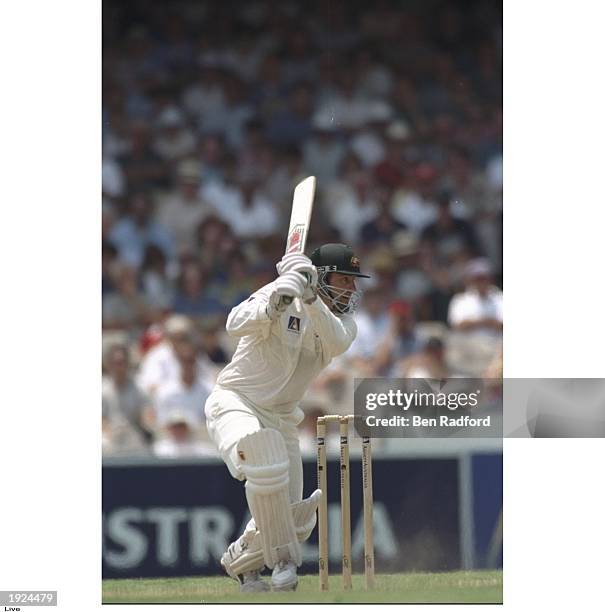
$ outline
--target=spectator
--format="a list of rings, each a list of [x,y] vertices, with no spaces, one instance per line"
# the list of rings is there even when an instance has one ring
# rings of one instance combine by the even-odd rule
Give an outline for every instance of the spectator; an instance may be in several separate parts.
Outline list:
[[[491,266],[487,260],[479,258],[469,262],[466,271],[466,287],[465,291],[454,296],[449,306],[448,321],[452,328],[466,334],[500,337],[502,332],[503,313],[502,308],[502,291],[491,283]]]
[[[201,440],[196,438],[196,423],[189,414],[176,408],[171,410],[165,421],[160,437],[153,443],[153,452],[157,457],[166,458],[197,457],[203,456],[210,457],[216,457],[216,450],[210,441]]]
[[[182,342],[175,347],[175,354],[178,366],[176,371],[157,386],[154,396],[152,420],[158,428],[164,427],[167,423],[172,410],[178,409],[188,415],[190,423],[195,425],[196,430],[201,429],[205,421],[204,406],[207,398],[213,388],[209,385],[197,354],[196,345],[192,342]]]
[[[324,201],[324,206],[327,210],[327,216],[332,226],[339,229],[345,242],[356,245],[359,241],[359,234],[363,225],[375,218],[378,212],[378,208],[375,197],[373,181],[369,172],[363,169],[359,161],[354,155],[350,155],[345,161],[341,178],[328,185]]]
[[[183,346],[196,341],[195,329],[193,323],[188,317],[173,314],[166,319],[163,326],[164,338],[147,352],[140,363],[137,378],[137,385],[152,397],[159,385],[169,380],[173,380],[178,377],[179,367],[177,356],[177,351]],[[202,356],[200,358],[200,367],[209,381],[213,382],[212,376]]]
[[[167,261],[163,251],[155,245],[149,245],[146,250],[141,269],[141,281],[143,294],[146,301],[154,310],[161,312],[167,312],[173,302],[174,296],[174,289],[172,281],[168,274],[167,265]]]
[[[233,185],[220,185],[213,183],[203,190],[204,196],[214,207],[219,217],[230,226],[234,234],[241,239],[261,238],[274,234],[279,228],[279,214],[276,206],[260,191],[259,176],[251,173],[242,172],[237,177],[237,183]]]
[[[358,332],[356,338],[347,353],[352,365],[357,373],[362,376],[374,376],[374,362],[378,349],[385,340],[386,336],[390,330],[390,318],[383,308],[387,295],[384,289],[380,286],[365,290],[363,298],[362,307],[356,315],[356,320]]]
[[[393,215],[391,211],[392,195],[392,189],[385,185],[377,185],[374,191],[374,195],[377,208],[376,216],[362,226],[360,234],[361,243],[366,247],[371,247],[381,244],[388,244],[396,233],[407,229],[406,225],[398,221]]]
[[[117,263],[117,250],[109,241],[103,240],[102,245],[102,294],[103,298],[107,294],[114,293],[116,289],[113,282],[113,271]]]
[[[149,188],[164,188],[168,186],[169,170],[162,160],[153,150],[150,125],[143,121],[137,121],[132,124],[130,132],[130,149],[118,160],[125,175],[128,192],[143,191]]]
[[[212,363],[223,367],[229,360],[227,353],[221,342],[221,333],[224,332],[222,318],[207,318],[202,324],[200,336],[200,346],[203,352]]]
[[[203,262],[204,267],[208,270],[212,271],[212,279],[222,283],[227,282],[226,273],[228,256],[239,244],[228,224],[217,217],[216,214],[212,214],[203,221],[196,230],[197,261]]]
[[[120,260],[124,263],[135,268],[140,267],[143,262],[145,251],[149,245],[154,245],[163,251],[165,257],[171,259],[174,254],[174,244],[166,229],[153,219],[153,204],[148,192],[135,192],[130,199],[127,216],[123,218],[114,225],[108,238],[117,248]]]
[[[196,229],[204,219],[208,217],[213,211],[212,207],[200,196],[199,192],[202,169],[201,165],[195,159],[188,159],[180,162],[177,168],[176,184],[174,190],[167,195],[161,203],[158,219],[162,226],[168,230],[179,254],[195,252],[195,235]]]
[[[420,351],[395,363],[393,367],[393,375],[402,378],[426,378],[443,379],[449,377],[451,373],[445,360],[445,346],[443,341],[437,337],[430,337],[424,342]]]
[[[311,174],[315,175],[320,184],[326,184],[335,179],[338,174],[340,166],[346,154],[346,146],[338,137],[336,124],[334,115],[327,109],[321,112],[316,112],[312,118],[312,136],[303,143],[303,153],[305,166]]]
[[[224,182],[226,177],[225,160],[226,155],[224,143],[221,137],[216,134],[206,134],[201,136],[198,156],[202,164],[202,170],[201,179],[203,185],[216,181],[220,183]]]
[[[311,131],[311,118],[313,110],[313,101],[312,92],[309,86],[301,83],[292,90],[289,97],[289,106],[274,115],[269,121],[266,127],[266,133],[267,139],[270,144],[278,147],[295,146],[307,139]]]
[[[374,364],[374,370],[380,376],[389,375],[394,363],[416,352],[421,345],[415,327],[415,320],[411,305],[403,300],[395,300],[389,307],[389,331],[384,341],[377,350],[376,358]]]
[[[223,101],[221,105],[200,115],[199,129],[202,134],[219,134],[230,148],[237,149],[242,147],[244,127],[246,123],[253,115],[253,110],[247,102],[246,89],[243,82],[234,74],[224,74],[222,81]]]
[[[144,411],[149,405],[149,399],[138,387],[130,376],[128,350],[125,345],[113,344],[107,349],[103,359],[105,373],[102,380],[102,411],[103,433],[103,451],[110,453],[144,451],[149,436],[142,424]]]
[[[225,95],[222,80],[222,75],[215,62],[202,60],[200,69],[197,80],[187,85],[183,93],[183,105],[190,116],[196,119],[205,115],[217,111],[224,103]]]
[[[102,195],[113,200],[121,198],[124,194],[124,182],[125,184],[124,176],[119,164],[112,158],[104,155],[102,162]]]
[[[208,281],[208,274],[204,272],[198,263],[192,261],[185,264],[182,269],[177,290],[172,307],[175,313],[196,317],[221,314],[225,312],[225,308],[215,294],[209,290]]]
[[[453,216],[450,209],[451,203],[451,194],[448,192],[441,192],[438,197],[437,202],[438,215],[436,220],[425,228],[422,234],[423,240],[430,242],[437,250],[441,254],[445,256],[461,248],[466,248],[476,256],[480,254],[478,242],[471,224],[467,221]]]
[[[361,161],[365,167],[372,168],[378,165],[386,157],[386,148],[383,135],[386,128],[392,117],[392,110],[389,105],[379,99],[369,104],[363,127],[351,138],[350,145],[351,149]]]
[[[232,308],[246,299],[253,293],[255,288],[251,276],[248,271],[247,259],[242,251],[236,251],[230,254],[227,265],[227,276],[228,282],[224,283],[220,289],[220,301],[223,305],[226,313],[232,309]]]
[[[417,234],[421,234],[426,227],[434,222],[437,216],[437,212],[431,196],[431,185],[437,175],[435,170],[430,164],[418,164],[412,171],[408,171],[402,178],[400,187],[394,195],[392,211],[397,220],[406,225]]]
[[[102,321],[103,329],[122,330],[129,330],[138,329],[152,322],[154,318],[154,312],[150,305],[140,291],[138,285],[137,273],[135,269],[123,264],[118,264],[112,269],[111,282],[115,290],[105,294],[102,306]]]
[[[197,145],[196,138],[192,130],[187,128],[184,115],[177,106],[172,105],[164,109],[157,118],[158,132],[154,140],[153,145],[154,151],[164,160],[168,162],[176,162],[194,154]]]

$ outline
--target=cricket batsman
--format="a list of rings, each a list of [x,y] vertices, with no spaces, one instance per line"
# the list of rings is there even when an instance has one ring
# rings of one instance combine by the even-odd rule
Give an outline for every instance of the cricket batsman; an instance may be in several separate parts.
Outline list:
[[[278,278],[260,289],[230,312],[226,326],[228,334],[240,338],[231,362],[219,374],[216,385],[205,405],[208,431],[233,477],[245,481],[246,500],[252,517],[241,536],[229,546],[221,559],[222,566],[229,575],[238,581],[242,592],[262,592],[270,588],[260,575],[265,566],[272,569],[271,588],[276,591],[295,590],[298,584],[297,569],[302,563],[301,543],[309,537],[315,525],[317,506],[322,493],[318,489],[308,498],[303,500],[303,473],[297,428],[304,415],[298,404],[310,383],[331,360],[347,350],[355,338],[357,329],[352,316],[361,296],[356,286],[356,277],[368,277],[360,272],[360,263],[350,247],[343,244],[325,244],[313,252],[310,259],[302,253],[289,253],[277,264]]]

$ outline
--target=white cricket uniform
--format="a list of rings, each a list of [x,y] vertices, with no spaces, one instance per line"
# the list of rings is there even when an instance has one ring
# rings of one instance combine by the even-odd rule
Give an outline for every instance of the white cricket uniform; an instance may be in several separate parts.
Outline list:
[[[310,383],[332,358],[345,352],[356,337],[356,324],[350,315],[335,316],[319,297],[309,306],[297,297],[275,321],[271,321],[266,313],[266,307],[275,283],[270,283],[256,292],[246,301],[233,308],[229,315],[226,327],[229,334],[240,339],[232,360],[219,374],[216,386],[206,402],[205,408],[208,430],[231,474],[238,479],[243,480],[236,444],[243,437],[264,427],[276,429],[284,436],[290,461],[290,495],[292,503],[302,500],[302,462],[298,442],[297,426],[304,416],[298,405]]]

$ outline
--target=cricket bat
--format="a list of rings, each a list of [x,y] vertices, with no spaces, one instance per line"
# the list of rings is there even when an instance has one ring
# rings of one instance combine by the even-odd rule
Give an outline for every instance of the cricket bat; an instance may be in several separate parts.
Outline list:
[[[303,253],[306,246],[313,207],[314,197],[316,185],[316,178],[313,176],[309,176],[298,184],[294,191],[292,209],[286,245],[285,254],[294,253]],[[290,296],[282,296],[281,303],[287,305],[291,303],[293,298]]]

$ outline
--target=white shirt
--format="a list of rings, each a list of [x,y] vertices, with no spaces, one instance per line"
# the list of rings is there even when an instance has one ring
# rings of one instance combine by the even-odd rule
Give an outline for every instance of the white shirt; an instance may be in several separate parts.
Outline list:
[[[346,242],[353,244],[358,243],[359,234],[364,224],[373,220],[376,216],[378,210],[374,202],[368,199],[361,201],[355,189],[341,182],[334,182],[328,189],[326,200],[329,204],[328,215],[332,224],[339,229]]]
[[[491,287],[485,297],[481,297],[475,289],[469,289],[464,292],[455,295],[450,302],[448,313],[448,321],[451,326],[457,325],[465,321],[476,321],[487,318],[492,318],[503,322],[502,293],[497,287]],[[495,330],[471,330],[483,334],[494,335]]]
[[[201,199],[197,199],[193,201],[186,201],[180,193],[176,192],[167,197],[161,204],[157,217],[158,222],[166,228],[171,234],[179,252],[185,249],[190,250],[196,250],[196,231],[201,222],[210,214],[215,211],[208,204]]]
[[[166,438],[154,442],[153,449],[154,454],[159,457],[171,458],[188,457],[192,456],[217,457],[217,452],[213,445],[197,440],[192,440],[179,442]]]
[[[270,407],[285,413],[293,411],[312,381],[322,369],[326,367],[332,358],[346,351],[356,336],[357,328],[351,315],[335,316],[319,298],[312,304],[307,305],[297,298],[274,322],[266,315],[266,307],[275,283],[271,283],[255,293],[246,301],[233,308],[227,320],[227,333],[240,339],[232,360],[220,373],[217,380],[217,387],[231,390],[243,396],[254,404],[263,407]]]
[[[159,386],[168,382],[180,379],[180,365],[172,347],[167,340],[150,349],[143,358],[140,365],[136,381],[141,389],[150,394],[154,393]],[[207,386],[211,386],[214,382],[214,373],[211,365],[204,359],[199,359],[198,367],[201,372],[201,375]]]
[[[376,133],[370,130],[364,130],[355,135],[351,140],[350,147],[362,162],[364,166],[370,168],[379,163],[385,158],[386,151],[383,139]]]
[[[158,386],[154,396],[154,405],[158,424],[161,428],[166,425],[170,416],[175,409],[185,412],[191,417],[191,423],[200,426],[204,421],[204,406],[207,398],[212,389],[201,376],[190,387],[186,386],[180,377],[168,380]]]
[[[246,238],[257,237],[264,237],[275,233],[279,227],[280,218],[276,207],[273,203],[260,193],[254,194],[251,204],[246,206],[241,192],[239,189],[222,185],[213,181],[202,189],[202,195],[213,207],[222,220],[226,222],[237,236]]]
[[[377,349],[384,339],[389,330],[389,317],[386,313],[382,313],[377,317],[371,317],[367,312],[361,311],[356,317],[356,322],[358,329],[358,334],[350,349],[349,354],[351,356],[367,359],[374,357]]]
[[[416,192],[400,189],[395,194],[393,198],[392,213],[396,220],[407,225],[410,230],[417,233],[421,232],[426,226],[435,221],[437,217],[435,208],[433,204],[425,200]]]

